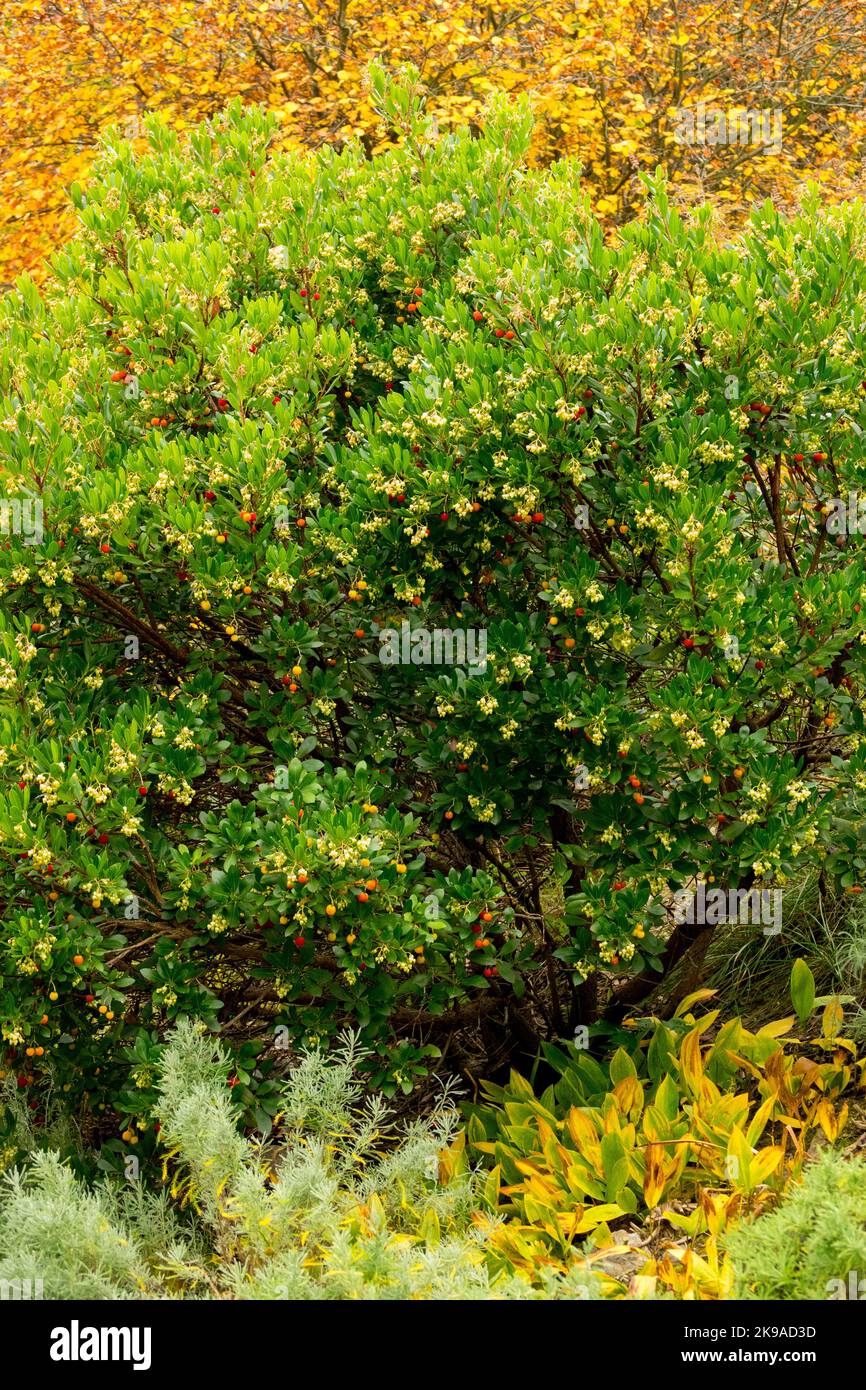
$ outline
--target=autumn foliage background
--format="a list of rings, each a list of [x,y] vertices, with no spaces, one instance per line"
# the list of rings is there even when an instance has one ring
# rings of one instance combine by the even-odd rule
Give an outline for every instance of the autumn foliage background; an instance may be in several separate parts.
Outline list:
[[[94,0],[6,0],[0,14],[0,144],[5,152],[0,182],[0,281],[9,284],[23,269],[39,275],[43,258],[71,233],[73,222],[64,189],[88,170],[98,135],[114,124],[126,138],[141,139],[143,117],[156,110],[178,128],[216,114],[231,98],[266,104],[279,118],[284,144],[314,146],[360,137],[370,153],[397,137],[378,121],[364,80],[371,59],[417,65],[441,128],[477,120],[492,89],[533,93],[537,117],[533,157],[542,163],[567,153],[579,157],[596,213],[609,224],[630,219],[645,197],[639,175],[663,167],[683,202],[712,199],[721,222],[737,220],[755,200],[771,195],[784,210],[794,204],[806,178],[815,178],[832,201],[862,189],[865,123],[862,108],[866,16],[857,0],[755,0],[728,4],[642,0],[488,0],[411,0],[390,8],[365,0],[275,0],[140,0],[124,5]],[[675,141],[675,109],[700,103],[780,112],[785,128],[781,155],[769,157],[754,146],[688,146]]]

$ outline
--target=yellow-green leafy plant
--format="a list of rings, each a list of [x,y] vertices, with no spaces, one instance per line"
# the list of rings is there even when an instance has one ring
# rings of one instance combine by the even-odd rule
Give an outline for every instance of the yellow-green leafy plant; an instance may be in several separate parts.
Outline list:
[[[506,1086],[484,1085],[488,1104],[472,1107],[468,1130],[471,1147],[490,1161],[487,1200],[509,1219],[489,1235],[505,1266],[530,1273],[545,1265],[567,1270],[585,1235],[597,1246],[611,1245],[617,1221],[638,1216],[685,1234],[686,1244],[662,1236],[634,1291],[651,1292],[658,1281],[681,1295],[724,1296],[731,1288],[731,1269],[718,1255],[718,1235],[743,1213],[759,1213],[800,1172],[810,1136],[819,1128],[832,1143],[847,1120],[847,1103],[839,1097],[862,1073],[849,1040],[838,1036],[844,1015],[838,997],[823,1001],[820,1036],[808,1042],[793,1037],[794,1015],[751,1032],[738,1017],[720,1024],[717,1009],[695,1018],[691,1007],[713,993],[703,989],[682,1002],[672,1020],[635,1019],[612,1057],[604,1062],[574,1044],[543,1049],[560,1078],[540,1095],[515,1072]],[[815,1009],[814,984],[804,962],[796,962],[791,993],[803,1024]]]

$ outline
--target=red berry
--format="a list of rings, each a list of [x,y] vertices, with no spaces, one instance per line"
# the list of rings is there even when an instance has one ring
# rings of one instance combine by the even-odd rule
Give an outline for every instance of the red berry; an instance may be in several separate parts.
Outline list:
[[[98,843],[104,845],[109,843],[109,834],[102,832],[98,837]]]
[[[141,796],[146,796],[148,788],[144,785],[140,785],[138,788],[138,794]]]
[[[479,310],[475,310],[472,316],[475,322],[481,322],[483,319],[483,313]]]
[[[302,936],[298,936],[294,938],[294,943],[297,948],[300,949],[305,945],[305,938]]]
[[[103,553],[108,553],[110,550],[110,544],[106,542],[100,545],[100,551]]]
[[[683,646],[687,649],[691,649],[694,645],[694,641],[689,637],[685,637],[687,638],[683,638]]]
[[[216,493],[211,490],[207,490],[204,494],[205,500],[211,502],[216,499]]]

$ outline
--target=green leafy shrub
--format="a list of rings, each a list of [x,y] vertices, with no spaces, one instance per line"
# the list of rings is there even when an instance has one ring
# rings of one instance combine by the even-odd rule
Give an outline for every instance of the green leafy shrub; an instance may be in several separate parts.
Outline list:
[[[142,1136],[165,1027],[189,1015],[221,1029],[236,1048],[234,1104],[266,1130],[277,1104],[282,1045],[331,1044],[345,1026],[361,1031],[371,1081],[408,1091],[448,1046],[448,1065],[527,1055],[612,1003],[615,1012],[644,993],[708,928],[670,920],[671,896],[701,874],[727,887],[774,884],[817,864],[836,886],[860,886],[866,753],[862,708],[866,588],[859,534],[824,524],[863,482],[866,270],[862,205],[825,211],[814,194],[791,222],[763,206],[736,247],[715,244],[708,210],[685,226],[657,183],[646,218],[607,242],[589,214],[573,163],[528,171],[529,108],[496,101],[481,139],[463,130],[437,141],[414,97],[374,73],[375,99],[405,142],[370,161],[359,148],[268,158],[273,121],[235,107],[187,142],[155,122],[144,155],[110,140],[92,187],[73,190],[82,231],[57,257],[46,294],[24,279],[0,307],[0,467],[4,480],[0,639],[0,880],[5,908],[0,958],[0,1029],[8,1066],[40,1117],[54,1085],[96,1130]],[[456,631],[477,660],[447,658]]]
[[[357,1072],[364,1053],[351,1038],[334,1058],[308,1051],[290,1073],[283,1088],[280,1139],[255,1143],[239,1134],[227,1084],[232,1064],[223,1052],[187,1021],[180,1024],[161,1058],[157,1111],[166,1152],[167,1189],[157,1195],[141,1181],[102,1180],[88,1187],[54,1152],[35,1153],[28,1168],[7,1174],[0,1189],[0,1280],[41,1280],[47,1298],[438,1299],[596,1298],[599,1287],[589,1267],[575,1268],[565,1280],[541,1270],[534,1282],[488,1264],[485,1234],[474,1221],[482,1200],[477,1181],[454,1140],[459,1119],[446,1091],[430,1116],[395,1129],[380,1096],[365,1101]]]
[[[846,1158],[828,1149],[805,1167],[801,1182],[793,1187],[775,1210],[730,1232],[725,1243],[735,1271],[734,1298],[780,1300],[856,1299],[864,1296],[866,1273],[866,1164],[861,1157]]]

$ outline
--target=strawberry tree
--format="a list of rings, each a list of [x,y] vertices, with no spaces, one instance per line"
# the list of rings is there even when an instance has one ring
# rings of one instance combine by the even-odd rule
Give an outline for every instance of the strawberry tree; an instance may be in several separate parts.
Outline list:
[[[0,1020],[6,1062],[38,1107],[48,1085],[66,1087],[108,1127],[143,1110],[163,1029],[183,1014],[201,1018],[238,1047],[237,1099],[261,1120],[281,1049],[359,1029],[385,1087],[407,1089],[438,1059],[488,1066],[640,998],[709,929],[670,921],[671,895],[701,876],[725,886],[777,886],[817,865],[837,888],[859,889],[862,867],[864,569],[858,527],[826,524],[862,484],[864,213],[855,205],[825,213],[814,195],[792,222],[763,207],[736,248],[719,247],[705,209],[683,222],[658,183],[647,219],[607,242],[588,212],[574,164],[527,170],[528,108],[494,102],[483,134],[434,135],[411,73],[401,84],[374,70],[373,95],[400,142],[371,161],[360,148],[272,156],[270,117],[234,107],[187,142],[154,120],[143,156],[111,134],[92,186],[73,190],[81,232],[56,255],[45,292],[24,278],[0,306],[0,466],[3,476],[0,647],[0,869],[4,904]],[[431,632],[483,637],[483,660],[437,662]]]

